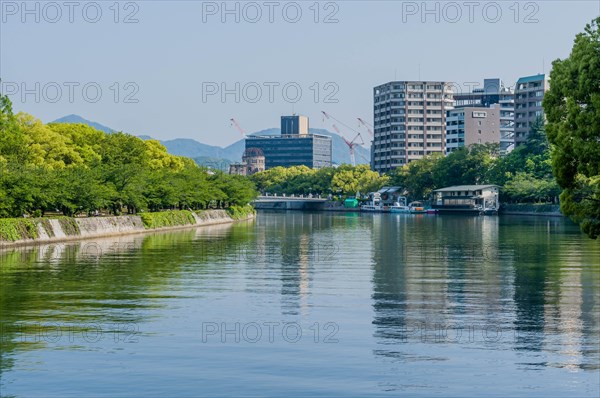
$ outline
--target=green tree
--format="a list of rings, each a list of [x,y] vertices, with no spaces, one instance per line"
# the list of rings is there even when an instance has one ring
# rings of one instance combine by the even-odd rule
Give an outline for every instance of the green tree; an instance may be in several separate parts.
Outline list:
[[[600,42],[600,17],[586,26],[585,31],[576,36],[570,56],[563,60],[554,60],[550,78],[550,90],[546,93],[543,103],[548,122],[547,127],[549,141],[553,144],[552,165],[558,183],[563,189],[561,196],[561,211],[579,223],[582,229],[589,237],[596,239],[600,234]]]

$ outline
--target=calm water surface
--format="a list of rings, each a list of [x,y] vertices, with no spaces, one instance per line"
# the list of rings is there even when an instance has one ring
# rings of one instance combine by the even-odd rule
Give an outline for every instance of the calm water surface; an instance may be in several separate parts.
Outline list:
[[[556,218],[472,217],[348,214],[260,213],[256,221],[190,230],[0,251],[0,309],[1,313],[0,358],[0,397],[95,396],[118,397],[135,396],[375,395],[380,396],[600,396],[600,242],[586,239],[570,221]]]

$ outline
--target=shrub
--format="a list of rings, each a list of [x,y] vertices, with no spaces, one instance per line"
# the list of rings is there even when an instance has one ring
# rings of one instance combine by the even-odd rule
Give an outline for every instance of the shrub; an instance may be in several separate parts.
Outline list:
[[[176,226],[192,225],[196,223],[196,221],[191,211],[181,210],[183,211],[172,211],[148,213],[142,213],[141,218],[146,229],[153,229],[165,227]]]
[[[14,219],[0,219],[0,240],[10,241],[14,241],[26,239],[34,239],[38,237],[37,225],[36,220],[32,219]]]
[[[230,217],[235,220],[239,220],[244,219],[251,215],[255,214],[255,209],[250,205],[247,205],[243,206],[231,206],[227,208],[227,212]]]

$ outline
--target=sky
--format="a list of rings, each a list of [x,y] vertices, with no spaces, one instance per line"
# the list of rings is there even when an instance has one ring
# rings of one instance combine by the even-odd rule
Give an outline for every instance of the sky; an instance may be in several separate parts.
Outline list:
[[[321,110],[359,131],[357,117],[372,123],[372,87],[394,80],[435,80],[452,82],[464,92],[485,78],[499,77],[510,87],[520,77],[550,71],[552,60],[568,57],[576,34],[600,13],[600,0],[574,1],[260,1],[41,1],[0,1],[0,89],[12,99],[14,110],[30,113],[46,123],[71,113],[135,135],[149,135],[157,139],[192,138],[207,144],[227,146],[241,137],[229,121],[233,116],[247,133],[278,126],[280,115],[296,113],[310,116],[310,127],[331,129],[331,121],[322,119]],[[345,126],[342,132],[351,138],[352,134]]]

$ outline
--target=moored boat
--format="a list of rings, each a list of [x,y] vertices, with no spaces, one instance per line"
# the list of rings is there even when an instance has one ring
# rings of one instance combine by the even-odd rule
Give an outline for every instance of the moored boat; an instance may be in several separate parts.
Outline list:
[[[416,201],[414,202],[412,202],[408,205],[410,213],[417,214],[426,213],[426,210],[422,202]]]

